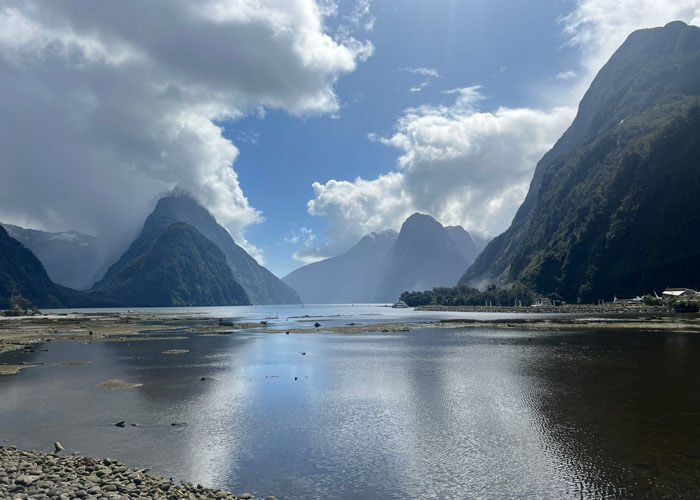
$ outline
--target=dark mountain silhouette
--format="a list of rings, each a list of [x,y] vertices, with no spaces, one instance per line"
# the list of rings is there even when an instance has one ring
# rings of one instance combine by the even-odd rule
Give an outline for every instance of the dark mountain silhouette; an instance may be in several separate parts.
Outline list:
[[[236,282],[223,254],[220,249],[189,224],[175,222],[163,225],[153,232],[144,232],[127,252],[131,258],[124,261],[120,267],[112,272],[108,283],[95,290],[91,294],[115,305],[123,306],[158,307],[170,306],[239,305],[248,304],[249,300],[241,285]]]
[[[19,226],[8,224],[3,224],[9,235],[31,250],[44,266],[51,280],[58,284],[80,290],[89,288],[96,280],[96,274],[100,268],[104,264],[99,252],[97,237],[73,231],[61,232],[49,232],[23,228]]]
[[[188,194],[183,192],[174,192],[163,197],[158,201],[154,210],[145,221],[142,233],[118,261],[108,270],[100,281],[93,288],[103,288],[128,263],[143,252],[148,241],[164,227],[175,222],[180,222],[190,225],[215,245],[223,253],[236,281],[242,286],[251,302],[256,304],[299,303],[300,299],[295,292],[265,268],[259,264],[234,242],[229,233],[219,225],[211,214]]]

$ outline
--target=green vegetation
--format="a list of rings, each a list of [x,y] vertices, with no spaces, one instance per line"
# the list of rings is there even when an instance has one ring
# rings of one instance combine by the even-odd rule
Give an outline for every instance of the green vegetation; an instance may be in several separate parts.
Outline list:
[[[0,309],[24,311],[30,309],[33,303],[40,307],[60,307],[65,304],[64,288],[56,285],[51,281],[41,263],[32,252],[15,239],[11,238],[4,228],[0,227]]]
[[[483,291],[461,284],[450,288],[438,287],[428,291],[414,291],[402,293],[400,297],[406,304],[412,307],[431,305],[454,306],[481,306],[485,305],[500,306],[514,306],[518,304],[529,307],[536,300],[536,293],[531,289],[519,282],[508,288],[499,289],[492,284]],[[556,296],[547,298],[559,300]]]
[[[663,300],[660,298],[650,294],[648,294],[643,297],[643,301],[644,305],[651,306],[659,306],[663,305]]]
[[[33,305],[31,301],[25,298],[21,295],[16,295],[11,298],[11,308],[6,310],[2,311],[2,315],[7,317],[12,316],[17,316],[28,315],[31,311],[31,314],[36,314],[40,311]]]
[[[674,312],[681,313],[696,313],[700,312],[700,300],[695,299],[673,298],[668,302],[669,307],[671,307]]]
[[[222,251],[192,226],[184,223],[172,223],[153,233],[143,234],[137,241],[140,249],[114,273],[106,286],[90,293],[91,297],[103,297],[106,302],[116,305],[149,307],[215,305],[235,305],[250,304],[243,288],[236,281]]]
[[[569,302],[592,303],[618,296],[633,296],[640,290],[660,290],[679,282],[689,287],[700,287],[700,205],[696,202],[700,187],[700,106],[700,29],[674,22],[664,28],[634,32],[599,73],[581,103],[578,115],[569,129],[538,164],[528,195],[508,230],[490,243],[461,279],[466,284],[490,282],[502,285],[518,281],[539,292],[556,292]]]

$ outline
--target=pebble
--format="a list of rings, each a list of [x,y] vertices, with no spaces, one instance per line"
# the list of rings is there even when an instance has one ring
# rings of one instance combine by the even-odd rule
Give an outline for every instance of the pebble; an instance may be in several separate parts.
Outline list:
[[[150,473],[143,469],[132,469],[117,461],[107,458],[99,460],[86,457],[76,454],[61,456],[32,451],[22,451],[13,446],[6,448],[0,446],[0,498],[42,500],[100,499],[111,500],[134,498],[167,498],[201,500],[207,499],[228,500],[263,500],[245,492],[237,496],[224,490],[204,487],[187,482],[178,483]],[[276,500],[274,496],[266,496],[265,500]]]

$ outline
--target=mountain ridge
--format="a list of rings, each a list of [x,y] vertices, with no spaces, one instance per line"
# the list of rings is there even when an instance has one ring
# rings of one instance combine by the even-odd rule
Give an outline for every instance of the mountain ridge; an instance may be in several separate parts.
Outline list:
[[[500,287],[519,280],[542,293],[555,292],[570,301],[589,302],[624,295],[647,292],[684,278],[679,270],[697,261],[698,248],[692,227],[699,217],[692,201],[692,189],[699,181],[693,165],[698,161],[697,147],[691,137],[698,132],[697,114],[700,92],[700,28],[673,21],[664,27],[637,31],[631,34],[596,76],[580,103],[578,113],[570,127],[538,163],[527,195],[508,229],[492,241],[466,271],[460,281],[476,287],[494,283]],[[676,228],[683,235],[671,235],[660,214],[684,218]],[[654,256],[632,264],[640,248],[651,250]],[[674,198],[687,199],[690,209],[679,206]],[[655,260],[670,270],[666,275],[656,268]],[[643,232],[656,230],[652,244]],[[685,286],[700,284],[694,275]],[[624,247],[630,254],[620,253]]]
[[[481,248],[461,226],[444,227],[431,217],[416,213],[403,222],[401,234],[391,230],[364,236],[357,244],[343,254],[300,267],[282,279],[298,291],[304,302],[315,303],[320,301],[334,303],[394,302],[403,290],[398,289],[401,285],[395,283],[401,275],[411,276],[405,285],[412,288],[423,283],[432,286],[455,284],[461,272],[459,267],[436,271],[431,265],[446,262],[454,266],[465,266],[474,259]],[[392,261],[398,258],[400,253],[413,259],[412,263],[392,268]],[[420,221],[424,221],[435,233],[420,235]],[[449,249],[444,256],[435,259],[436,244]],[[400,237],[404,242],[408,237],[411,242],[393,250],[393,257],[388,256]],[[415,256],[408,250],[413,245],[421,248]],[[408,233],[413,231],[419,232],[412,238]]]
[[[92,288],[96,289],[104,287],[120,269],[142,252],[150,234],[156,233],[163,227],[176,222],[182,222],[190,225],[218,247],[223,253],[236,281],[242,286],[251,302],[261,304],[286,303],[301,303],[297,293],[261,265],[239,246],[234,241],[226,229],[219,225],[211,214],[187,193],[178,191],[167,194],[159,199],[154,209],[145,220],[142,231],[129,248]]]

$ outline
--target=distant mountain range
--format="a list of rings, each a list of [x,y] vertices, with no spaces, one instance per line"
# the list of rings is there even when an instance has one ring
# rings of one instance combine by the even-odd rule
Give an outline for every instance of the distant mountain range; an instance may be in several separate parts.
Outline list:
[[[185,193],[179,192],[162,197],[145,222],[141,233],[128,249],[86,293],[55,284],[50,278],[41,262],[27,246],[31,246],[50,263],[59,279],[69,280],[75,266],[80,267],[80,258],[86,258],[84,268],[74,272],[80,275],[73,283],[83,286],[88,275],[100,266],[93,258],[94,239],[78,233],[48,233],[9,226],[18,239],[13,238],[3,228],[0,240],[3,249],[0,271],[0,307],[8,307],[12,296],[20,294],[40,307],[149,307],[296,303],[301,302],[296,293],[246,253],[200,204]]]
[[[21,243],[10,236],[4,228],[0,225],[0,309],[10,308],[12,297],[20,295],[31,300],[36,307],[61,307],[71,302],[84,307],[87,303],[82,301],[81,293],[55,284],[50,279],[43,265],[33,253]]]
[[[60,285],[80,290],[89,288],[99,278],[98,274],[104,264],[99,252],[97,238],[91,235],[83,234],[75,231],[59,232],[48,232],[31,229],[26,229],[12,224],[2,224],[10,236],[20,242],[34,253],[44,266],[51,280]]]
[[[462,270],[472,262],[481,248],[461,226],[444,227],[428,215],[414,214],[405,221],[399,233],[392,231],[371,234],[364,237],[353,247],[344,254],[304,266],[284,277],[283,281],[295,289],[305,303],[339,303],[394,302],[402,291],[454,285],[458,279]]]
[[[700,28],[674,21],[662,28],[640,30],[632,33],[601,70],[581,101],[577,116],[570,127],[538,164],[527,196],[508,230],[491,242],[462,277],[462,283],[480,286],[492,283],[499,285],[520,281],[543,293],[557,293],[567,300],[587,302],[660,290],[668,286],[700,287],[700,202]]]

